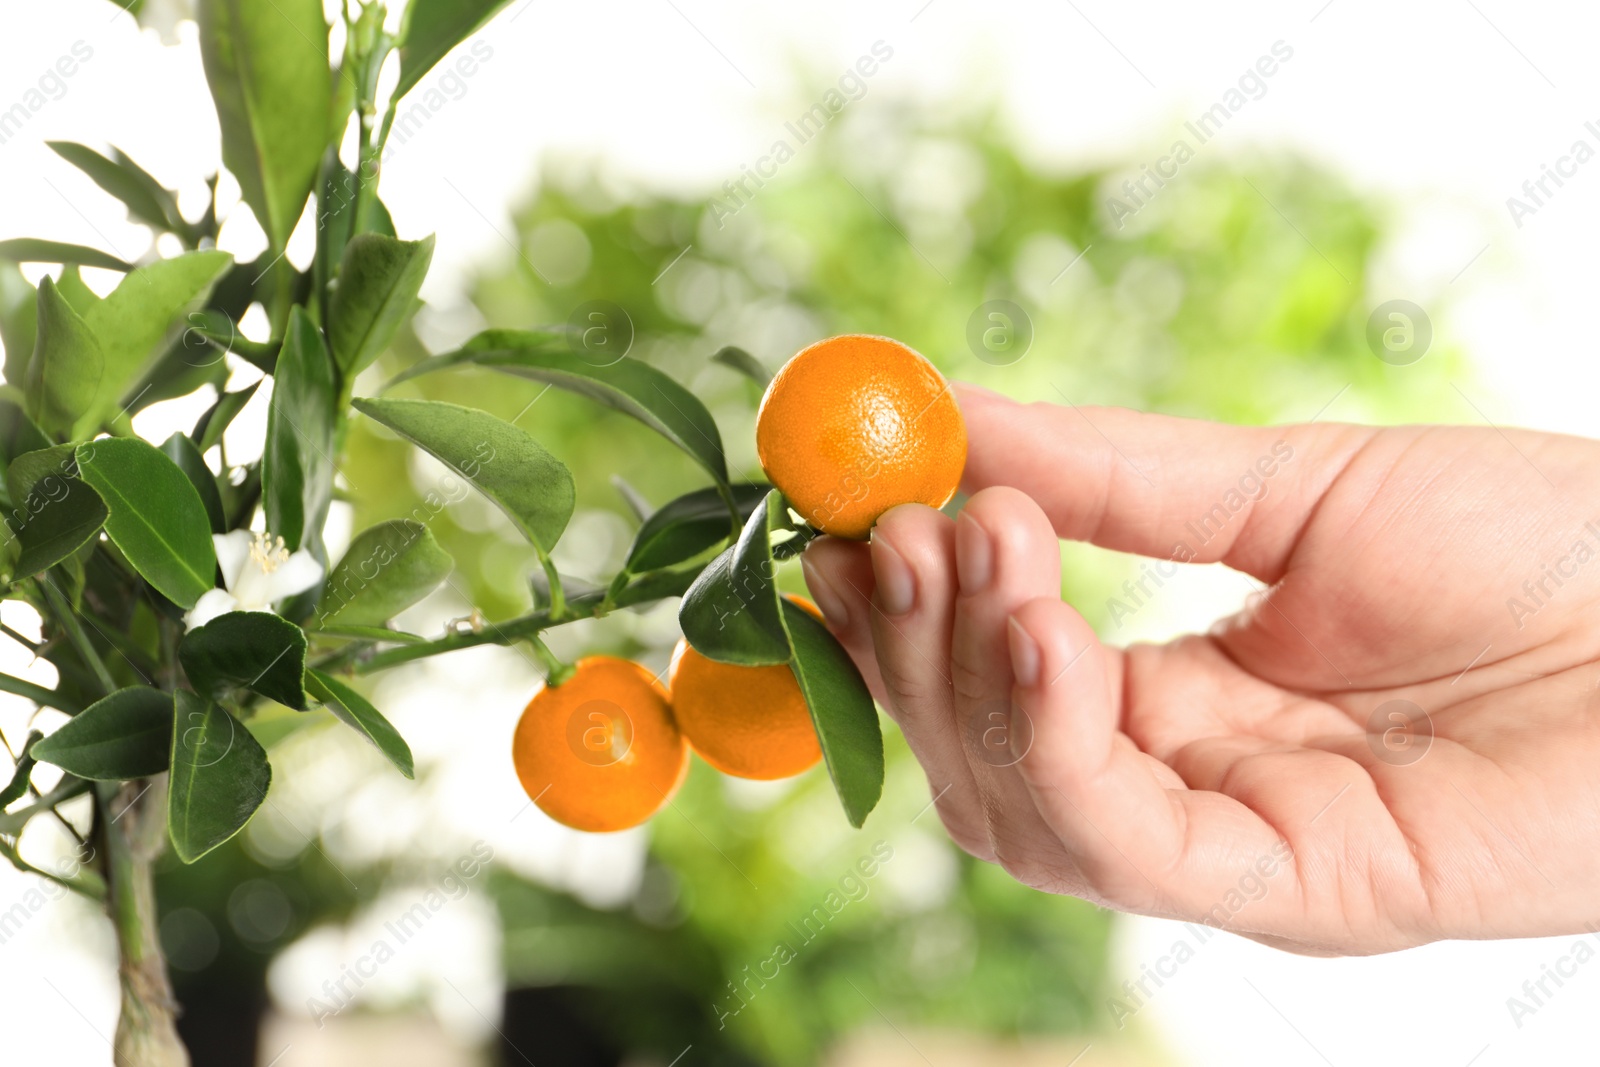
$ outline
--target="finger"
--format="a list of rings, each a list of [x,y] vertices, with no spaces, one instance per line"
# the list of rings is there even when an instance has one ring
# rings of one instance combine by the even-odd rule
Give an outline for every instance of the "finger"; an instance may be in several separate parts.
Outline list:
[[[887,695],[884,706],[896,720],[928,778],[937,809],[953,840],[969,853],[986,860],[994,859],[977,789],[956,725],[950,681],[949,655],[956,586],[954,567],[954,525],[948,517],[924,505],[903,505],[881,516],[872,533],[871,550],[875,579],[870,622],[880,672]]]
[[[1085,875],[1095,898],[1114,908],[1266,933],[1292,928],[1285,917],[1304,913],[1293,853],[1272,826],[1235,799],[1218,793],[1171,787],[1172,775],[1115,729],[1122,697],[1122,654],[1099,644],[1086,620],[1055,597],[1042,597],[1021,606],[1013,616],[1010,650],[1017,682],[1015,698],[1033,721],[1034,742],[1018,764],[1019,775],[1031,788],[1037,807]]]
[[[986,815],[988,830],[998,861],[1019,880],[1036,887],[1062,891],[1082,890],[1082,881],[1058,839],[1036,809],[1032,795],[1015,768],[1017,747],[1026,745],[1030,736],[1025,712],[1018,713],[1012,703],[1013,678],[1007,640],[1007,620],[1018,607],[1037,596],[1060,597],[1060,548],[1050,523],[1036,504],[1017,490],[1001,487],[983,490],[968,501],[957,520],[955,552],[959,586],[951,642],[951,672],[956,722]]]
[[[866,544],[824,536],[808,545],[800,559],[807,587],[828,628],[850,654],[877,702],[888,707],[888,697],[883,685],[872,640],[870,617],[872,611],[871,598],[875,587],[870,556]]]
[[[1037,403],[1024,405],[987,391],[955,382],[970,442],[962,487],[970,494],[1000,484],[1020,489],[1040,503],[1060,537],[1179,562],[1222,562],[1272,583],[1280,576],[1289,555],[1327,488],[1376,431],[1365,428],[1317,424],[1277,427],[1243,427],[1115,409]]]

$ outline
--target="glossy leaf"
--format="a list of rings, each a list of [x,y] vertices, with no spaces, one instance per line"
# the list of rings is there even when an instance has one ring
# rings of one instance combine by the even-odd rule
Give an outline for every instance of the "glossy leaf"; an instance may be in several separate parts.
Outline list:
[[[794,652],[791,665],[809,709],[830,775],[851,824],[859,829],[882,795],[884,777],[884,749],[878,717],[871,694],[848,653],[818,620],[788,600],[782,601],[782,620]]]
[[[382,627],[388,620],[432,592],[448,575],[455,563],[425,525],[412,519],[400,519],[377,524],[354,538],[344,556],[333,569],[319,603],[319,625]]]
[[[397,100],[406,94],[452,49],[485,24],[493,15],[507,4],[510,0],[410,0],[399,33],[401,64],[400,78],[393,95]]]
[[[285,340],[276,367],[262,463],[263,500],[268,531],[283,538],[290,551],[309,546],[320,551],[321,531],[331,499],[337,399],[334,369],[320,330],[300,306],[291,310]]]
[[[217,702],[181,689],[175,695],[175,721],[172,733],[168,801],[168,829],[176,853],[184,863],[192,863],[233,836],[246,824],[266,798],[272,777],[265,751],[245,726]]]
[[[33,750],[42,737],[40,731],[32,730],[24,741],[21,752],[7,785],[0,787],[0,812],[27,793],[32,773],[38,758]]]
[[[705,567],[683,597],[678,617],[684,636],[697,651],[714,660],[748,666],[769,665],[790,661],[791,653],[788,636],[781,619],[771,542],[773,532],[787,527],[782,495],[774,489],[751,515],[737,542]]]
[[[21,407],[10,399],[0,396],[0,459],[7,467],[20,455],[50,447],[52,442],[27,415]]]
[[[245,688],[298,711],[308,710],[309,705],[304,686],[307,638],[298,626],[268,611],[233,611],[220,616],[187,632],[179,646],[179,660],[192,686],[199,692],[221,699],[232,688]]]
[[[433,236],[411,243],[374,233],[361,233],[350,240],[344,250],[331,303],[329,337],[334,358],[344,380],[351,380],[382,353],[413,308],[434,252]]]
[[[260,385],[258,381],[243,389],[222,394],[214,404],[197,421],[191,436],[202,455],[221,442],[224,433],[233,420],[248,403]]]
[[[171,752],[174,717],[173,695],[141,685],[119,690],[92,704],[34,747],[35,756],[80,777],[97,780],[127,780],[159,774],[168,769]]]
[[[78,478],[74,445],[61,445],[23,454],[11,462],[6,474],[7,489],[13,504],[6,518],[21,547],[14,569],[15,577],[30,577],[69,557],[95,538],[108,516],[107,508],[97,493]]]
[[[455,352],[422,361],[395,378],[396,383],[438,370],[465,364],[486,367],[548,383],[583,395],[637,419],[666,437],[707,470],[720,484],[728,481],[721,437],[713,418],[696,396],[669,376],[646,363],[626,357],[608,365],[597,365],[571,349],[565,334],[509,330],[492,330],[483,332]]]
[[[197,11],[202,59],[222,132],[222,157],[274,249],[282,250],[300,217],[318,173],[323,154],[331,138],[332,81],[329,75],[329,33],[320,0],[200,0]]]
[[[203,504],[213,533],[224,533],[227,528],[222,502],[216,479],[194,442],[184,434],[174,433],[161,445],[161,451],[174,461],[193,485]]]
[[[110,512],[105,524],[107,534],[138,573],[172,602],[189,609],[201,595],[214,587],[216,560],[206,508],[188,478],[174,462],[150,444],[136,438],[113,438],[87,442],[75,450],[81,476],[100,496]]]
[[[227,253],[208,249],[154,262],[129,273],[112,292],[83,314],[101,345],[105,367],[94,408],[80,425],[87,437],[100,422],[116,415],[125,401],[136,397],[124,397],[166,351],[166,343],[185,327],[181,313],[205,297],[218,277],[228,268],[232,257]]]
[[[408,745],[392,725],[363,695],[334,677],[312,669],[308,674],[308,688],[335,716],[357,731],[370,742],[408,779],[414,778],[414,759]]]
[[[734,346],[726,346],[712,356],[712,361],[728,367],[753,381],[764,390],[770,382],[772,375],[762,363],[745,350]]]
[[[24,381],[34,345],[37,308],[37,296],[34,286],[27,281],[16,263],[0,259],[0,344],[5,348],[4,375],[6,381],[16,384]]]
[[[84,315],[102,299],[99,295],[93,292],[82,279],[80,268],[74,264],[68,264],[63,266],[56,280],[56,285],[60,293],[78,315]]]
[[[53,280],[46,275],[38,287],[37,338],[25,381],[29,412],[45,431],[59,435],[69,435],[76,422],[93,407],[104,374],[105,361],[101,346],[93,330],[58,291]]]
[[[575,499],[572,473],[524,431],[483,411],[435,401],[370,398],[352,401],[354,407],[430,453],[472,483],[502,510],[541,553],[548,554],[559,539],[573,511]]]
[[[729,536],[731,518],[727,504],[716,488],[706,488],[680,496],[654,512],[641,525],[630,548],[625,568],[634,573],[670,566],[692,558]],[[764,483],[739,483],[731,487],[741,520],[747,520],[752,512],[759,507],[772,487]]]
[[[125,272],[132,270],[133,265],[118,257],[93,248],[71,243],[31,238],[17,238],[0,241],[0,259],[19,263],[30,262],[76,264]]]
[[[188,229],[179,210],[173,193],[165,188],[151,175],[114,147],[109,158],[85,145],[66,141],[47,141],[49,147],[82,171],[102,189],[123,203],[133,218],[160,231],[187,234]]]

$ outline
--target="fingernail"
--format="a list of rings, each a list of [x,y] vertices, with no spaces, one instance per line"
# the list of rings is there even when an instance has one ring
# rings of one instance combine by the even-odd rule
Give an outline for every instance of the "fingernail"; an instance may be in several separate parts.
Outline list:
[[[1008,639],[1014,679],[1021,688],[1031,688],[1038,683],[1041,671],[1041,652],[1038,644],[1014,616],[1008,620]]]
[[[802,555],[801,560],[802,571],[813,600],[823,615],[825,621],[835,629],[844,628],[848,623],[848,613],[845,601],[824,577],[810,559]]]
[[[993,549],[988,535],[981,525],[966,512],[962,512],[956,522],[956,558],[958,581],[961,593],[969,595],[981,591],[990,581],[993,568]]]
[[[880,537],[875,530],[871,536],[870,549],[876,584],[877,604],[886,615],[901,615],[910,611],[915,602],[915,578],[913,572],[902,556],[885,540]]]

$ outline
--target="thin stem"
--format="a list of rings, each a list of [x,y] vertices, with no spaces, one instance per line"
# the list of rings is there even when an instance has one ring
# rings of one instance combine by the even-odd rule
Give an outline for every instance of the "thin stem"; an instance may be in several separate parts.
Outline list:
[[[70,878],[38,867],[23,859],[15,846],[0,838],[0,855],[9,861],[19,871],[41,877],[97,903],[103,903],[106,898],[106,888],[103,881],[97,876]]]
[[[79,624],[78,617],[47,575],[41,575],[37,583],[43,592],[57,623],[61,625],[87,665],[95,675],[105,694],[109,695],[119,688],[99,654]]]
[[[740,514],[739,506],[733,494],[730,486],[718,480],[717,489],[729,512],[731,525],[731,542],[736,543],[741,535],[746,518]]]
[[[562,685],[574,672],[574,667],[558,657],[552,652],[538,634],[531,634],[527,639],[545,672],[547,684],[552,687]]]
[[[550,603],[548,614],[552,620],[558,621],[566,617],[567,605],[561,578],[555,565],[548,555],[540,551],[540,561],[548,582]]]
[[[7,636],[37,654],[42,646],[37,642],[33,641],[3,622],[0,622],[0,634]]]
[[[447,652],[487,644],[509,645],[563,622],[584,618],[598,618],[615,610],[683,594],[702,568],[698,566],[683,570],[654,572],[640,577],[609,599],[605,591],[592,591],[569,598],[563,619],[555,619],[548,610],[535,611],[501,623],[492,623],[476,631],[455,632],[427,642],[405,645],[380,652],[354,664],[354,671],[364,674]]]

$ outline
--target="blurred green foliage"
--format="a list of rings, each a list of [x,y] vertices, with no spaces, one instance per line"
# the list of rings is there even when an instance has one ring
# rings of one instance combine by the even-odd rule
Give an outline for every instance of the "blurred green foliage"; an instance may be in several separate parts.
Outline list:
[[[991,116],[944,125],[910,112],[840,120],[721,227],[707,204],[622,188],[605,173],[554,165],[515,216],[520,253],[471,281],[476,321],[431,312],[379,365],[383,377],[486,326],[525,327],[563,321],[583,301],[610,300],[628,312],[637,334],[632,352],[690,385],[719,418],[733,475],[760,477],[752,448],[756,386],[709,357],[726,343],[746,348],[772,369],[811,340],[847,331],[893,335],[923,352],[946,372],[1028,400],[1128,406],[1231,421],[1307,420],[1340,397],[1335,417],[1421,419],[1459,359],[1448,352],[1406,369],[1384,365],[1365,346],[1366,315],[1389,294],[1373,291],[1372,268],[1385,228],[1381,213],[1330,175],[1295,158],[1193,164],[1119,230],[1103,207],[1124,175],[1114,172],[1044,173],[993,132]],[[699,1062],[812,1063],[837,1036],[861,1025],[955,1026],[998,1035],[1106,1028],[1108,916],[1086,903],[1038,894],[954,851],[928,809],[926,781],[889,724],[886,798],[861,832],[850,832],[820,768],[783,790],[732,788],[699,760],[680,798],[653,823],[646,876],[631,906],[603,911],[501,872],[495,878],[510,984],[575,990],[577,1009],[622,1046],[669,1060],[692,1042]],[[480,406],[527,429],[575,472],[579,512],[558,561],[580,577],[602,578],[619,564],[635,521],[611,479],[622,477],[656,505],[704,483],[698,468],[630,421],[576,397],[485,371],[465,371],[406,384],[394,392]],[[433,519],[433,532],[461,566],[458,589],[492,620],[527,610],[536,558],[491,510],[470,499]],[[410,513],[431,479],[409,448],[358,419],[345,472],[358,501],[355,528]],[[1028,312],[1034,337],[1025,357],[1002,367],[980,360],[966,340],[973,311],[990,299],[1012,300]],[[1065,593],[1102,627],[1105,599],[1129,571],[1125,558],[1066,545]],[[634,627],[586,626],[581,647],[551,642],[564,655],[604,651],[666,662]],[[810,937],[799,927],[833,892],[848,902]],[[856,864],[876,848],[889,854],[869,879]],[[782,581],[800,588],[792,563]]]

